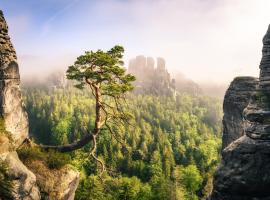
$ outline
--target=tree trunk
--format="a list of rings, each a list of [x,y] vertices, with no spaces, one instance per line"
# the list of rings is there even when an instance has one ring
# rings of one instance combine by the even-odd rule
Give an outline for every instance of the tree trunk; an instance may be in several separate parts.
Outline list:
[[[88,134],[86,135],[78,141],[75,142],[70,144],[64,145],[53,146],[49,145],[40,145],[40,147],[46,150],[52,149],[60,152],[69,152],[79,149],[83,147],[90,142],[93,138],[92,134]]]

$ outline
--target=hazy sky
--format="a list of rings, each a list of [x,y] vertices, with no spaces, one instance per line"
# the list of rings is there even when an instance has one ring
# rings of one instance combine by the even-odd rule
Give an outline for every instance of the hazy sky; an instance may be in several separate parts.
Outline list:
[[[219,83],[229,82],[236,75],[251,75],[258,76],[259,71],[258,66],[261,58],[262,38],[270,21],[270,0],[264,0],[0,0],[0,7],[4,12],[10,28],[10,33],[17,52],[23,78],[36,73],[43,74],[51,69],[64,68],[73,63],[74,59],[86,50],[107,49],[118,43],[125,47],[125,63],[131,58],[141,54],[155,57],[160,56],[165,58],[170,71],[178,71],[195,80],[206,81],[210,80]]]

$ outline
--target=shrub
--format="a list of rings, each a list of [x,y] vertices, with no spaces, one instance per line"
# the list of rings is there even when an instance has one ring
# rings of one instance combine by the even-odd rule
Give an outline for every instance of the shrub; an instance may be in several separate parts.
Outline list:
[[[71,159],[69,155],[67,154],[62,153],[51,150],[48,152],[47,159],[47,164],[50,169],[59,169],[66,165],[67,164],[71,162]]]
[[[6,164],[1,161],[0,162],[0,200],[11,200],[14,198],[12,197],[13,185],[11,179],[8,177],[7,172],[7,168]]]
[[[64,153],[62,153],[52,150],[46,151],[38,147],[32,147],[26,146],[28,147],[23,147],[18,150],[18,154],[20,158],[23,162],[30,162],[34,160],[36,160],[43,161],[46,166],[51,169],[59,169],[63,167],[71,162],[71,159],[69,155]]]

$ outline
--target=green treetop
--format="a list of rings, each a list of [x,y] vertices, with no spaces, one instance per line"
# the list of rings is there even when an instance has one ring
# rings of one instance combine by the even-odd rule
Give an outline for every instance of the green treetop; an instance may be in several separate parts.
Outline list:
[[[111,134],[116,137],[116,134],[110,125],[120,123],[127,123],[129,116],[122,108],[122,105],[125,101],[125,94],[133,89],[132,82],[135,81],[135,77],[131,74],[127,74],[125,69],[122,67],[123,63],[122,57],[123,59],[124,47],[116,45],[108,51],[97,50],[96,52],[92,51],[88,51],[83,55],[79,56],[73,65],[68,67],[67,74],[67,78],[76,81],[76,87],[80,89],[86,88],[90,89],[95,100],[95,122],[93,130],[86,130],[86,135],[80,140],[72,144],[60,146],[42,146],[45,148],[52,148],[63,152],[72,151],[81,148],[92,140],[93,142],[93,146],[90,152],[90,155],[101,164],[104,170],[104,165],[102,161],[97,158],[95,154],[97,146],[96,145],[96,139],[103,126],[106,126]]]

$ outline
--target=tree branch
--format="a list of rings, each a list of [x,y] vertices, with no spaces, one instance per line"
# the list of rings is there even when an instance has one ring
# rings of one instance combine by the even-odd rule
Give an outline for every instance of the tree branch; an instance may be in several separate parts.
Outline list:
[[[89,155],[90,156],[100,164],[102,168],[102,170],[100,174],[100,177],[106,170],[106,168],[102,160],[99,159],[96,155],[97,144],[96,139],[96,135],[93,135],[93,146],[91,151]]]
[[[51,149],[61,152],[69,152],[79,149],[83,147],[87,144],[92,140],[93,140],[93,135],[88,133],[89,134],[87,134],[82,138],[80,140],[70,144],[64,145],[55,145],[57,146],[49,145],[44,145],[40,144],[39,146],[44,149],[47,150]]]

